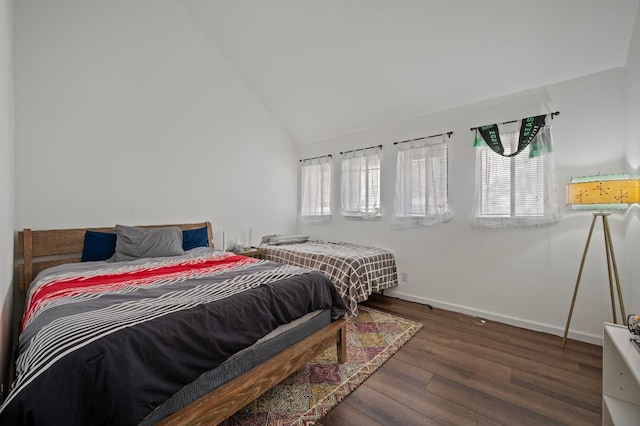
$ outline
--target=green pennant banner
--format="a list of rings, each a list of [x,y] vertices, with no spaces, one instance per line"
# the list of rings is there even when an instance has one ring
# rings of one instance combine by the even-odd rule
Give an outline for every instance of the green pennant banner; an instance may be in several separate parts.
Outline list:
[[[497,124],[493,124],[479,127],[478,130],[484,140],[487,144],[492,150],[502,156],[504,152],[504,148],[501,141]]]
[[[477,129],[486,143],[493,151],[502,156],[507,157],[512,157],[523,151],[535,138],[539,131],[545,124],[546,115],[541,115],[522,119],[519,135],[517,151],[508,155],[504,155],[504,148],[501,141],[497,124],[482,126]]]
[[[530,117],[523,119],[521,124],[519,138],[518,152],[519,152],[532,142],[538,133],[541,128],[545,125],[545,121],[546,115],[539,115],[541,116]]]

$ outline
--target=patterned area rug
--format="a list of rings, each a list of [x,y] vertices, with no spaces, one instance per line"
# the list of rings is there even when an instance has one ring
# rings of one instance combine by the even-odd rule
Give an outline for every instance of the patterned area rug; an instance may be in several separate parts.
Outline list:
[[[329,349],[259,398],[257,402],[257,412],[253,412],[254,404],[249,404],[222,424],[228,426],[268,426],[312,425],[360,385],[423,327],[421,324],[365,307],[358,307],[359,315],[347,324],[347,363],[338,364],[335,347]]]

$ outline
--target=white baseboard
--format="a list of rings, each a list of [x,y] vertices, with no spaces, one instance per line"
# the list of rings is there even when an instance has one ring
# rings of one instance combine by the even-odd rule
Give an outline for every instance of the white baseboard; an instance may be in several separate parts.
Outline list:
[[[442,301],[415,296],[391,289],[385,289],[384,295],[422,304],[427,304],[442,309],[482,318],[526,329],[543,332],[554,335],[559,336],[558,344],[560,345],[564,333],[564,329],[553,325],[535,322],[491,312],[476,309],[466,306],[448,303]],[[603,343],[603,336],[589,333],[573,332],[570,330],[568,334],[568,338],[601,346]]]

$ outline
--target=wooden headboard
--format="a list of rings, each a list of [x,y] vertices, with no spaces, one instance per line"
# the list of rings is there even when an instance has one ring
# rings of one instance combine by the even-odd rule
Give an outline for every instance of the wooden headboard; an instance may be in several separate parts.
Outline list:
[[[78,228],[76,229],[42,230],[25,229],[18,233],[18,261],[24,261],[18,265],[18,277],[19,289],[24,292],[36,275],[44,269],[61,264],[80,262],[84,242],[85,230],[113,233],[113,228]],[[207,226],[208,246],[213,248],[213,235],[210,221],[198,223],[167,225],[152,225],[140,226],[146,228],[157,228],[169,226],[177,226],[184,230],[197,229]]]

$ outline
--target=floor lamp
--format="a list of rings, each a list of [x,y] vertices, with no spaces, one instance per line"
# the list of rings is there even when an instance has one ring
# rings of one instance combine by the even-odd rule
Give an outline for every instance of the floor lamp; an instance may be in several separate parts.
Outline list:
[[[630,204],[640,202],[640,179],[630,179],[627,174],[613,174],[611,175],[601,175],[573,178],[571,183],[567,187],[567,200],[572,210],[597,210],[593,215],[593,217],[581,261],[563,337],[561,347],[564,349],[572,315],[585,262],[596,222],[598,218],[602,219],[604,238],[613,321],[617,324],[616,303],[616,294],[623,324],[626,325],[626,317],[616,261],[609,226],[608,217],[611,213],[606,210],[621,209],[627,209]]]

